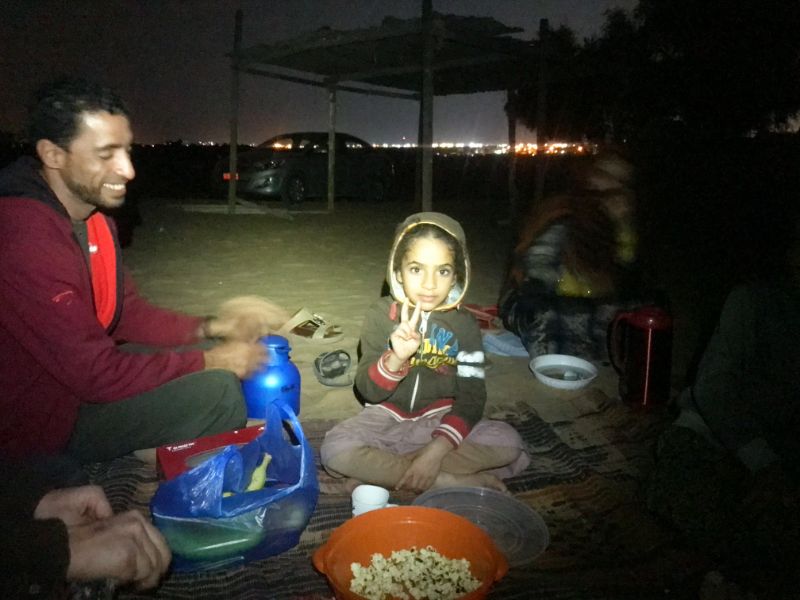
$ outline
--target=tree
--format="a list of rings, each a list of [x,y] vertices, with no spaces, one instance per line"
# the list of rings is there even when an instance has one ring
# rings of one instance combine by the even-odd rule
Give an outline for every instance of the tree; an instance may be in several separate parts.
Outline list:
[[[677,125],[699,136],[728,137],[769,130],[800,111],[800,4],[797,0],[738,0],[735,4],[721,0],[641,0],[632,14],[618,9],[607,12],[601,36],[578,43],[569,28],[561,27],[533,45],[545,53],[547,78],[548,136],[576,138],[582,136],[620,141]],[[537,104],[538,69],[531,66],[529,79],[523,81],[512,97],[517,114],[528,127],[534,127]]]
[[[742,0],[732,3],[721,0],[640,0],[636,13],[641,23],[641,33],[647,42],[648,60],[654,73],[658,74],[658,93],[668,100],[675,117],[681,119],[690,130],[715,135],[740,135],[755,130],[762,130],[784,121],[800,109],[800,13],[800,3],[795,0]]]

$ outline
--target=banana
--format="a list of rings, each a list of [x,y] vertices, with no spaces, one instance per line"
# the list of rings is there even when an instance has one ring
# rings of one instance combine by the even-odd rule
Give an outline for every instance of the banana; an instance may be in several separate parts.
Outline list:
[[[271,455],[265,452],[261,462],[253,471],[250,482],[245,491],[254,491],[262,489],[266,482],[266,469],[271,460]]]
[[[250,481],[245,491],[246,492],[261,490],[265,485],[266,481],[266,470],[272,458],[270,454],[265,452],[263,457],[261,463],[256,466],[252,473]],[[234,492],[229,491],[225,491],[222,496],[226,498],[234,495]]]

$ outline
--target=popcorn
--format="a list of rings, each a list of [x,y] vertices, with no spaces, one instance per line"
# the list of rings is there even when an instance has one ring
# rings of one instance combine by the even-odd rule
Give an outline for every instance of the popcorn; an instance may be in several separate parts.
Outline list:
[[[413,547],[409,550],[393,551],[389,558],[377,553],[372,555],[370,565],[366,567],[355,562],[350,565],[353,576],[350,586],[351,591],[370,600],[455,600],[480,587],[481,583],[471,575],[469,561],[465,559],[450,559],[443,556],[430,546],[422,549]]]

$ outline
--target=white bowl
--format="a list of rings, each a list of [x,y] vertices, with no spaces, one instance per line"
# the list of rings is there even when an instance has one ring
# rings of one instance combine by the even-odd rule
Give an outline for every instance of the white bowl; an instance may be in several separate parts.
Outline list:
[[[583,388],[596,378],[599,370],[590,362],[572,355],[551,354],[537,356],[530,363],[530,369],[538,380],[546,385],[559,389],[574,390]]]

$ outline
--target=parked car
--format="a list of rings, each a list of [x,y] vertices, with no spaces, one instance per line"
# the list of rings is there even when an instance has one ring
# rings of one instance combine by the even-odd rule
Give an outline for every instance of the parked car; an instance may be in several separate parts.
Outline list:
[[[269,139],[250,151],[240,153],[237,158],[238,173],[237,193],[243,197],[280,197],[287,207],[296,207],[309,198],[327,197],[328,141],[328,132],[297,132],[279,135]],[[357,197],[372,201],[382,201],[386,198],[394,176],[394,165],[389,157],[363,140],[345,133],[336,133],[335,178],[335,188],[337,196]],[[228,159],[223,159],[215,170],[217,181],[227,184],[230,177]]]

